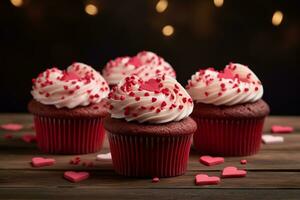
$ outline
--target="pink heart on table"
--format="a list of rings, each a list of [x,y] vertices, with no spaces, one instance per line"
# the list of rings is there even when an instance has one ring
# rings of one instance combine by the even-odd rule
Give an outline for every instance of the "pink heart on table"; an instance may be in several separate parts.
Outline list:
[[[232,178],[245,177],[247,173],[245,170],[239,170],[235,167],[231,166],[224,168],[222,172],[222,178]]]
[[[88,176],[91,175],[87,172],[78,172],[70,171],[66,171],[64,174],[64,178],[72,182],[78,182],[86,179],[90,177]]]
[[[153,183],[156,183],[160,181],[161,180],[157,177],[154,177],[152,180]]]
[[[19,124],[11,123],[7,123],[9,124],[2,124],[0,127],[5,130],[16,131],[18,131],[22,129],[23,127],[23,125]]]
[[[239,161],[241,162],[239,163],[243,164],[247,164],[247,160],[245,159],[243,159]]]
[[[267,135],[262,135],[262,140],[264,144],[268,144],[281,143],[285,140],[284,139],[282,136],[277,136],[269,135],[265,134]]]
[[[21,137],[23,141],[27,143],[36,142],[36,138],[37,139],[35,135],[31,134],[25,134]]]
[[[196,174],[195,180],[195,184],[198,185],[215,185],[220,183],[220,178],[215,176],[209,176],[205,174],[198,174],[197,176]]]
[[[202,164],[209,166],[215,165],[219,164],[224,163],[224,158],[222,157],[217,157],[205,156],[201,156],[199,160]]]
[[[271,132],[274,133],[290,133],[294,131],[294,128],[290,126],[283,126],[277,125],[273,125],[271,128]]]
[[[31,163],[33,167],[37,167],[50,166],[54,164],[55,163],[55,159],[51,158],[36,157],[32,158],[32,159]]]

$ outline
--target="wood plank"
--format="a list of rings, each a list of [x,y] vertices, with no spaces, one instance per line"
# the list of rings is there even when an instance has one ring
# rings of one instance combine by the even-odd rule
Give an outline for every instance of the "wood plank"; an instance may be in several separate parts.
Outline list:
[[[251,200],[259,199],[270,200],[280,200],[285,199],[294,200],[298,200],[300,195],[300,190],[296,189],[261,189],[253,191],[253,189],[245,189],[241,190],[229,189],[211,189],[207,188],[187,189],[166,190],[156,189],[126,189],[120,188],[116,189],[82,188],[79,190],[75,188],[64,187],[58,188],[42,188],[36,187],[34,188],[0,188],[0,199],[70,199],[74,200],[91,199],[122,199],[126,200],[165,199],[180,200],[187,199],[191,200],[212,199],[232,200],[236,199]]]
[[[37,170],[0,170],[0,187],[10,188],[23,187],[21,188],[45,187],[49,188],[64,187],[85,188],[96,188],[103,189],[116,188],[141,189],[150,188],[169,189],[174,188],[178,189],[187,188],[237,188],[241,189],[248,188],[246,189],[263,188],[263,189],[270,188],[292,188],[300,189],[300,172],[271,172],[247,171],[247,177],[241,178],[232,178],[222,179],[220,185],[202,186],[196,186],[194,183],[194,178],[197,173],[204,173],[212,176],[219,176],[221,171],[193,172],[188,172],[182,176],[170,178],[161,178],[160,183],[152,183],[150,179],[143,179],[129,178],[118,175],[111,170],[106,171],[102,170],[91,170],[89,171],[91,175],[89,179],[78,183],[71,183],[63,178],[63,171],[57,170],[58,171],[50,170],[49,171],[36,169]]]
[[[247,168],[251,170],[296,170],[300,169],[300,134],[288,134],[283,136],[285,137],[285,142],[281,144],[263,145],[261,150],[257,155],[246,157],[231,157],[225,158],[226,162],[225,164],[215,166],[207,167],[199,163],[199,154],[192,150],[189,163],[189,170],[219,170],[228,165],[240,165],[239,161],[244,158],[248,160]],[[68,164],[70,160],[75,156],[55,155],[49,155],[39,152],[35,144],[28,144],[22,141],[19,137],[20,133],[15,133],[19,135],[10,140],[0,139],[0,157],[2,162],[0,162],[0,169],[31,169],[29,163],[32,157],[37,156],[53,157],[57,160],[57,164],[50,169],[84,169],[83,167],[71,165]],[[110,161],[104,162],[96,161],[96,168],[106,170],[112,169],[112,165]],[[92,154],[82,155],[82,159],[91,160],[95,160],[97,153]],[[107,139],[105,142],[105,148],[101,149],[101,153],[105,153],[109,152]]]

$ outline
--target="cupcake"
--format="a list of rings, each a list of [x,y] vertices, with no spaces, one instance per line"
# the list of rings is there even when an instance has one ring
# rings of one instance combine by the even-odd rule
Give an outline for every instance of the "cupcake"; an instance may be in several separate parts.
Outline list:
[[[162,58],[152,52],[147,51],[143,51],[132,57],[125,56],[127,57],[119,57],[115,59],[108,62],[103,70],[103,76],[110,86],[111,87],[116,85],[124,78],[128,76],[135,75],[142,78],[144,80],[148,80],[155,76],[160,75],[168,75],[172,77],[176,78],[176,74],[174,70],[169,63],[168,63]]]
[[[192,136],[196,129],[196,124],[189,116],[193,109],[193,101],[184,88],[172,77],[164,75],[145,81],[135,76],[125,77],[110,93],[108,99],[110,105],[109,108],[111,115],[104,119],[104,126],[107,132],[110,146],[113,164],[115,171],[122,175],[136,177],[168,177],[181,175],[185,173],[188,160]]]
[[[245,156],[254,154],[258,152],[260,148],[262,130],[265,118],[269,113],[269,106],[261,99],[263,94],[263,87],[260,81],[254,73],[247,67],[243,65],[235,63],[231,63],[225,67],[224,71],[217,71],[212,68],[201,70],[191,77],[186,88],[188,92],[195,102],[195,107],[191,116],[197,123],[198,128],[193,138],[194,145],[195,149],[204,154],[227,156]]]
[[[108,85],[101,75],[90,66],[80,63],[74,63],[64,71],[54,68],[48,69],[37,76],[37,78],[32,80],[33,84],[31,93],[33,97],[28,106],[29,111],[34,115],[34,120],[37,137],[38,146],[40,150],[47,153],[66,154],[81,154],[94,152],[99,150],[102,145],[104,137],[103,119],[108,113],[107,102],[103,99],[108,96],[109,90]]]

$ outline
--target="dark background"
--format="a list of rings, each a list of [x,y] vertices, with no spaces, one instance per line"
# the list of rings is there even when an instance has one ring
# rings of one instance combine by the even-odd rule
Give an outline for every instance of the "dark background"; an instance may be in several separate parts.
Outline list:
[[[93,1],[99,8],[99,13],[95,16],[87,15],[84,10],[87,1],[79,0],[26,0],[21,7],[14,7],[9,0],[0,0],[0,63],[1,107],[0,112],[26,112],[26,105],[30,98],[31,80],[40,72],[51,66],[56,66],[62,69],[76,61],[85,62],[100,71],[108,60],[118,56],[133,55],[142,50],[151,50],[162,56],[171,63],[177,72],[178,80],[184,85],[193,73],[200,68],[211,66],[220,69],[229,62],[239,62],[250,66],[261,80],[265,89],[264,98],[271,106],[272,114],[281,115],[300,115],[300,65],[299,56],[300,38],[299,15],[300,1],[296,0],[281,1],[283,0],[258,0],[244,1],[224,0],[224,5],[218,9],[211,0],[169,0],[169,5],[165,12],[159,14],[155,9],[157,0],[103,0]],[[281,10],[284,16],[281,26],[273,26],[271,22],[272,16],[276,10]],[[174,35],[168,37],[163,36],[161,30],[166,24],[171,24],[175,29]]]

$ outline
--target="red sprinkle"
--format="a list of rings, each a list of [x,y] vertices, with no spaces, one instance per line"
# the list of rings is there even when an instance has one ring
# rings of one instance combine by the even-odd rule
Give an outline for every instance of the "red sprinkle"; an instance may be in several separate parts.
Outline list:
[[[183,109],[183,105],[179,105],[179,108],[180,110]]]
[[[138,101],[140,100],[140,97],[135,97],[135,100]]]
[[[152,100],[152,102],[156,102],[157,100],[157,98],[153,97]]]

